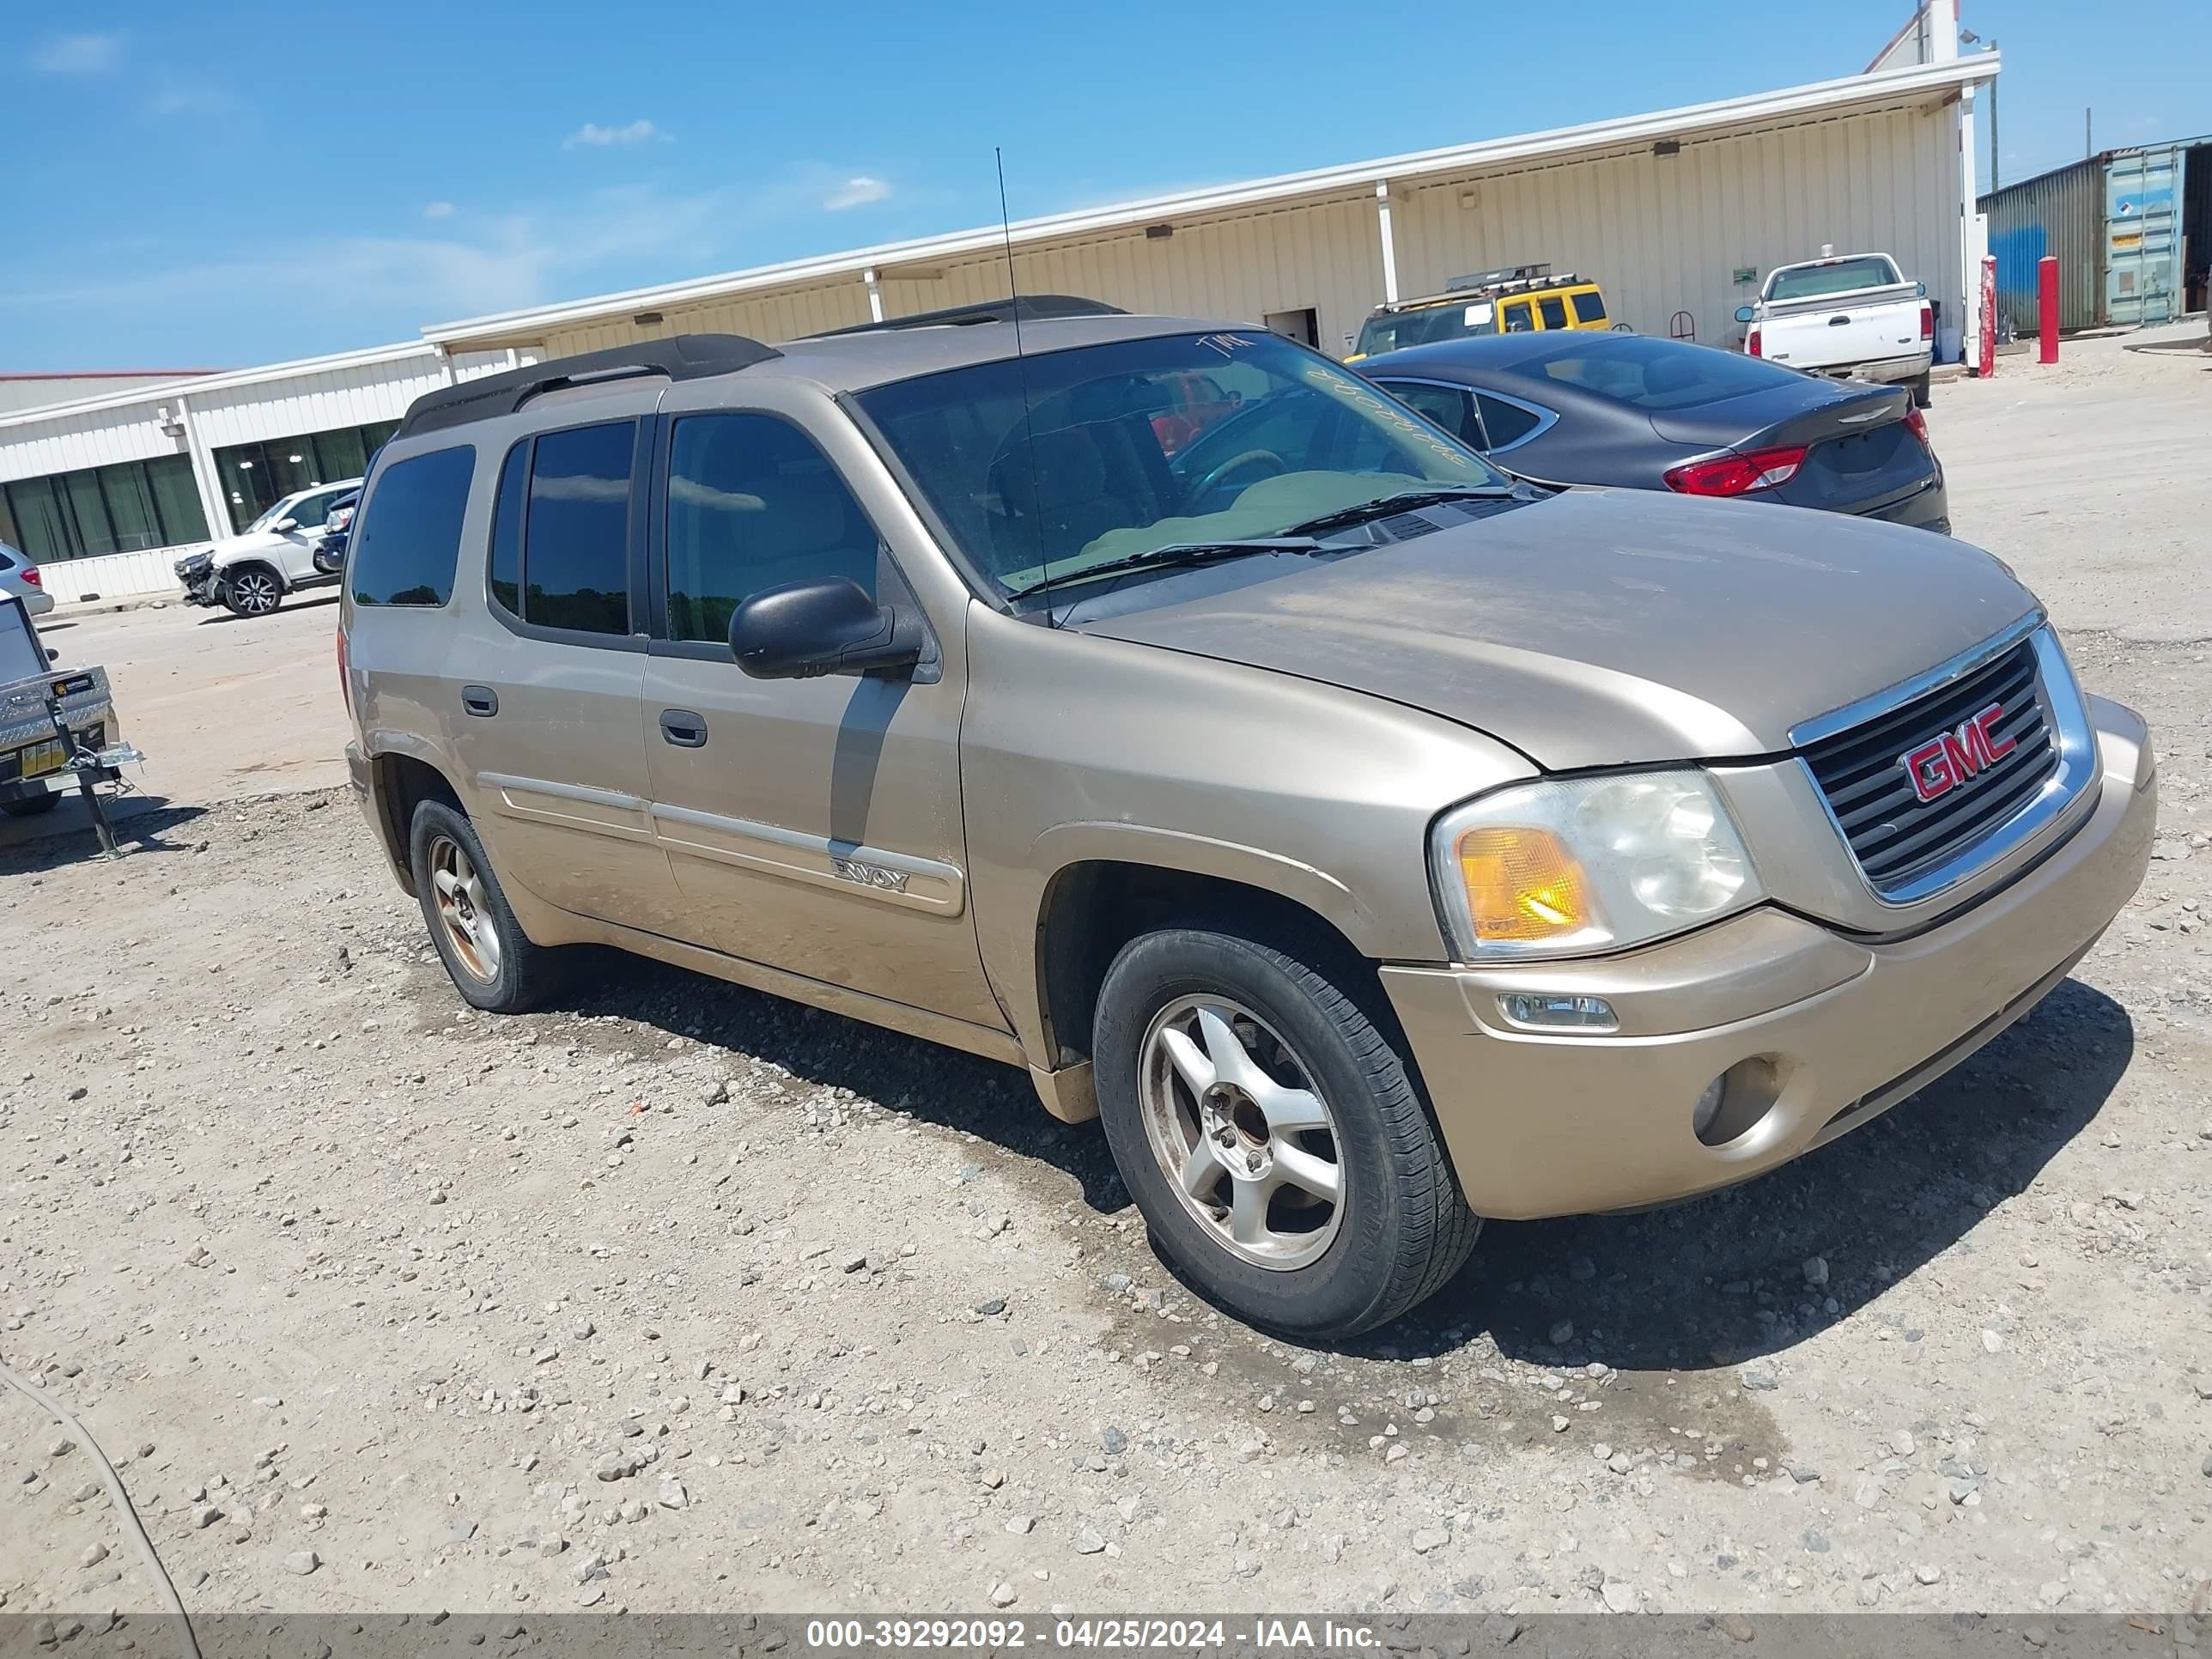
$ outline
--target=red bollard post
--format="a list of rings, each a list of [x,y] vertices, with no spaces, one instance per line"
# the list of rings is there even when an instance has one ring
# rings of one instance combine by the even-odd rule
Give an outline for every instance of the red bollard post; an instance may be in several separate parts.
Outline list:
[[[2059,344],[2058,263],[2054,256],[2045,255],[2039,260],[2039,362],[2045,365],[2057,362]]]

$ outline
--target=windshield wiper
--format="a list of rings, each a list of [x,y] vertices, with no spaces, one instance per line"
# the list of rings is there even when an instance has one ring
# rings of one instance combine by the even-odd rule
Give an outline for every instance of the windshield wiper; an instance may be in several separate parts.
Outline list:
[[[1511,485],[1438,485],[1397,492],[1324,514],[1288,527],[1285,535],[1309,535],[1350,526],[1394,512],[1405,511],[1460,498],[1508,499],[1515,493]]]
[[[1231,558],[1267,553],[1311,553],[1320,550],[1322,544],[1309,535],[1290,533],[1268,538],[1188,542],[1170,544],[1047,575],[1007,592],[1008,599],[1018,599],[1054,588],[1134,570],[1174,566],[1195,566]]]

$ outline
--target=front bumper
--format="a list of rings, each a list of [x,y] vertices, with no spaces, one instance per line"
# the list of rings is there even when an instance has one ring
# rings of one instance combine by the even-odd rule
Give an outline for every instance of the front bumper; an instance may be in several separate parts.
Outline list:
[[[1865,1122],[1949,1069],[2036,1006],[2094,942],[2142,880],[2155,827],[2155,763],[2141,718],[2114,702],[2089,699],[2100,760],[2094,809],[2040,862],[1960,914],[1911,938],[1869,943],[1769,907],[1669,942],[1609,959],[1490,969],[1384,968],[1382,981],[1407,1033],[1468,1202],[1479,1215],[1523,1219],[1630,1207],[1690,1196],[1759,1175]],[[1507,1024],[1497,999],[1506,990],[1603,996],[1614,1006],[1620,1029],[1604,1036],[1524,1031]],[[1721,1146],[1706,1146],[1692,1127],[1694,1103],[1724,1072],[1738,1091],[1721,1109],[1724,1121],[1769,1101],[1763,1114]]]
[[[188,605],[210,606],[220,604],[219,578],[210,558],[202,554],[178,562],[173,568],[182,587],[185,602]]]

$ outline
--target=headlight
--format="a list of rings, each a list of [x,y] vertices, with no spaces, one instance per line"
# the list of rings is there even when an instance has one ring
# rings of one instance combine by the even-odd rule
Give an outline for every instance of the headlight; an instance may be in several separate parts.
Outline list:
[[[1625,948],[1686,929],[1754,903],[1764,896],[1756,872],[1722,800],[1703,772],[1680,770],[1530,783],[1502,789],[1447,812],[1432,831],[1431,855],[1433,878],[1461,959],[1565,956]]]

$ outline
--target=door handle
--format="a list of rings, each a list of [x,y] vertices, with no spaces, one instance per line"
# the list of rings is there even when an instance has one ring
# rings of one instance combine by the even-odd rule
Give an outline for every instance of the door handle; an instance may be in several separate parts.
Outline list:
[[[665,740],[676,746],[692,748],[704,747],[708,738],[707,726],[702,716],[692,711],[679,709],[665,709],[659,715],[659,724]]]
[[[470,715],[487,718],[495,715],[498,710],[498,700],[495,691],[486,686],[471,684],[462,687],[461,698],[465,712]]]

